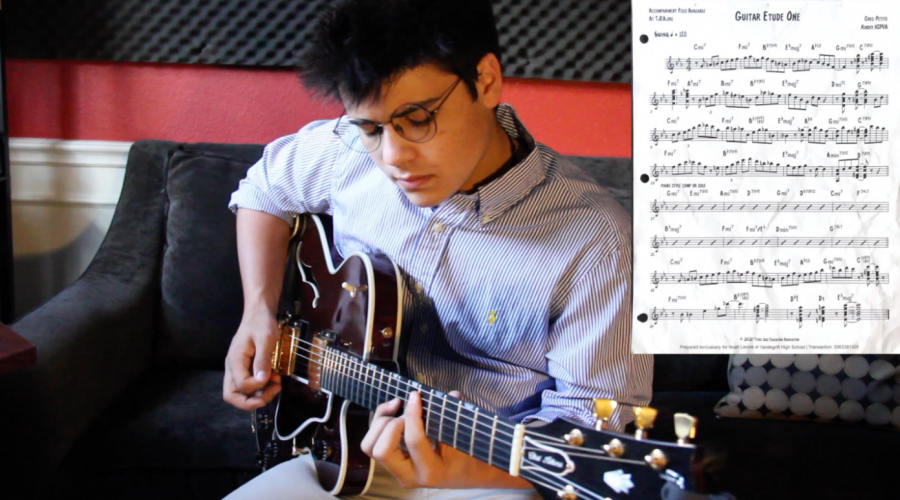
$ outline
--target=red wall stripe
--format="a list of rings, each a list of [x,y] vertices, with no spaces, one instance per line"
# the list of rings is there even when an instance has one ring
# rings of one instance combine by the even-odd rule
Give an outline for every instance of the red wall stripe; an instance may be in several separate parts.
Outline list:
[[[305,91],[291,70],[222,67],[199,65],[10,59],[6,62],[10,136],[69,139],[130,141],[143,138],[153,138],[192,142],[234,142],[263,143],[294,131],[313,119],[337,116],[341,110],[340,105],[318,102]],[[504,100],[514,105],[523,121],[537,139],[566,154],[631,157],[631,89],[629,84],[569,82],[562,81],[508,78],[505,83]]]

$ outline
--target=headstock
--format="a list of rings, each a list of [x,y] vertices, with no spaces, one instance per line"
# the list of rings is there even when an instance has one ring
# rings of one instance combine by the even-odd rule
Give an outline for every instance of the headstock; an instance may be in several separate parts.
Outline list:
[[[669,483],[681,489],[695,490],[692,460],[695,447],[688,442],[695,435],[697,420],[686,414],[676,414],[675,419],[676,432],[679,439],[677,443],[650,440],[648,435],[657,415],[656,409],[647,407],[635,408],[637,432],[633,435],[615,433],[607,430],[609,420],[618,405],[614,400],[596,400],[595,407],[598,423],[594,430],[562,419],[541,427],[527,429],[523,440],[522,461],[520,468],[520,476],[532,482],[544,499],[565,500],[591,499],[596,500],[635,498],[644,499],[661,498],[661,490]]]

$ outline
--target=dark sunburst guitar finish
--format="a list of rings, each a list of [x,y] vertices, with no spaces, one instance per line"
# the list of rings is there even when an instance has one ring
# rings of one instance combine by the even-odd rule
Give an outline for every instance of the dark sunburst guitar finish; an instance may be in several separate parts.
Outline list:
[[[267,469],[304,452],[313,455],[321,487],[335,495],[362,494],[370,487],[374,462],[360,450],[360,443],[367,431],[371,410],[396,397],[406,401],[410,393],[418,390],[422,396],[426,435],[532,483],[540,494],[548,500],[659,498],[664,488],[696,490],[697,456],[693,445],[669,443],[589,428],[563,420],[537,428],[527,427],[400,375],[402,300],[405,293],[402,276],[394,264],[383,257],[354,253],[341,260],[327,238],[332,234],[329,219],[309,214],[298,220],[289,250],[279,311],[280,336],[272,359],[273,372],[282,374],[282,390],[277,399],[254,413],[254,427],[258,436],[260,465]]]

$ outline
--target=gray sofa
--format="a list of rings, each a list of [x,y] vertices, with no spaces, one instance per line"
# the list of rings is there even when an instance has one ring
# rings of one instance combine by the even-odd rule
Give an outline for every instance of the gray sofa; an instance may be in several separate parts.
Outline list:
[[[229,342],[240,321],[242,301],[235,245],[234,216],[225,208],[230,194],[262,151],[261,145],[185,144],[162,141],[137,141],[130,152],[122,195],[106,239],[84,275],[60,294],[13,325],[15,330],[38,346],[38,365],[0,377],[0,485],[3,498],[120,498],[218,499],[258,473],[249,415],[221,401],[222,364]],[[671,414],[687,411],[700,418],[698,441],[725,452],[725,466],[708,477],[711,487],[733,492],[742,500],[756,498],[896,498],[900,487],[895,471],[898,434],[877,429],[809,423],[718,419],[711,410],[726,390],[727,355],[715,356],[657,356],[653,400],[661,415],[652,437],[673,440]],[[631,163],[629,159],[572,157],[631,208]]]

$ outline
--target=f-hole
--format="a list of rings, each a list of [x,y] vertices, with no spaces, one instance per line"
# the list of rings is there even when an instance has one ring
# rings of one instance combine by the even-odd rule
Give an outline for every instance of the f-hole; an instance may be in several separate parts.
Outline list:
[[[313,289],[314,297],[312,304],[313,309],[317,307],[317,303],[320,297],[319,288],[313,272],[313,268],[305,263],[301,258],[302,242],[297,245],[295,256],[295,259],[304,284],[308,284]]]

